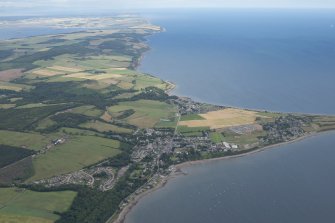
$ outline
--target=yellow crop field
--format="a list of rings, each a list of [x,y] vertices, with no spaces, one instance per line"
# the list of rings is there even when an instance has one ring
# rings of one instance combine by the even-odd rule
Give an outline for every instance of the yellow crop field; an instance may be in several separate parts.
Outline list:
[[[47,68],[49,68],[49,69],[61,71],[66,72],[80,72],[84,70],[82,68],[74,67],[67,67],[55,65]]]
[[[55,71],[47,69],[39,69],[32,72],[32,73],[36,75],[47,76],[52,76],[64,74],[64,72],[59,71]]]
[[[217,129],[230,127],[235,126],[250,124],[254,124],[256,120],[256,117],[264,117],[260,115],[259,116],[258,112],[231,108],[227,108],[222,110],[214,111],[199,115],[205,119],[199,120],[194,120],[180,121],[179,124],[180,126],[195,127],[209,127],[212,129]]]

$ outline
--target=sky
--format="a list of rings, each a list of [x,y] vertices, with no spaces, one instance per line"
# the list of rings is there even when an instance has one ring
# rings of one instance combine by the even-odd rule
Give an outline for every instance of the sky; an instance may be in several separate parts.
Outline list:
[[[120,10],[154,8],[170,8],[205,7],[209,8],[213,7],[240,8],[335,8],[335,0],[0,0],[0,15],[9,15],[17,13],[29,14],[57,11],[76,11],[105,10],[111,10],[113,11]]]

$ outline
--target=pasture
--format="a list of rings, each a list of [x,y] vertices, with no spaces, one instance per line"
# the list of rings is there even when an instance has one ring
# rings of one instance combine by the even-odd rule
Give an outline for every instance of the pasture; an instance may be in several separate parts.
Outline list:
[[[172,105],[168,104],[164,102],[149,100],[139,100],[137,101],[123,102],[118,105],[112,106],[108,108],[108,111],[111,116],[117,118],[122,116],[123,112],[130,110],[133,110],[135,113],[127,117],[123,119],[130,124],[137,126],[141,128],[150,128],[154,127],[158,123],[159,123],[161,119],[169,119],[175,117],[176,112],[176,108]]]
[[[0,144],[17,147],[24,147],[33,150],[37,151],[40,150],[48,144],[54,139],[57,137],[54,135],[42,135],[38,133],[28,133],[18,132],[12,131],[0,130]]]
[[[12,108],[16,106],[16,104],[0,104],[0,109],[7,109]]]
[[[123,133],[127,133],[129,134],[133,132],[131,129],[129,129],[121,127],[107,123],[99,121],[91,121],[80,125],[80,127],[86,128],[89,129],[93,129],[100,132],[106,132]]]
[[[94,164],[107,158],[112,157],[120,153],[121,144],[119,141],[93,136],[73,136],[64,143],[65,144],[58,145],[53,148],[45,153],[39,155],[33,159],[33,164],[35,172],[34,176],[28,180],[31,181],[46,178],[71,172],[79,170],[87,166]]]
[[[102,115],[103,113],[103,111],[99,109],[92,105],[84,105],[86,106],[82,106],[71,109],[70,113],[80,114],[92,117],[98,117]]]
[[[49,223],[54,222],[61,217],[54,212],[62,213],[69,209],[77,193],[71,191],[49,192],[36,192],[28,190],[16,188],[0,188],[0,223]]]
[[[48,76],[46,77],[60,75],[64,74],[64,72],[51,70],[49,69],[45,69],[41,68],[43,69],[39,69],[32,71],[32,74],[40,76]]]
[[[18,92],[24,90],[26,91],[32,89],[32,87],[28,85],[18,84],[11,83],[7,82],[1,82],[0,80],[0,89],[3,90],[9,90]]]

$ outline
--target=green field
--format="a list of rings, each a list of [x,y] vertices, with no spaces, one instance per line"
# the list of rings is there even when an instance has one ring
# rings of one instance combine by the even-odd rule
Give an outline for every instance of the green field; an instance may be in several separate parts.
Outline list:
[[[28,85],[18,84],[11,83],[7,82],[1,82],[0,80],[0,89],[3,90],[20,91],[24,90],[28,90],[32,89],[32,87]]]
[[[103,137],[104,135],[105,134],[98,133],[94,131],[80,129],[74,128],[70,128],[64,127],[60,129],[59,128],[59,132],[66,134],[73,135],[90,136],[99,136]]]
[[[7,109],[12,108],[16,106],[16,104],[0,104],[0,109]]]
[[[181,117],[180,121],[184,121],[195,120],[204,120],[206,119],[201,116],[197,114],[188,114],[190,115],[185,115],[181,116]]]
[[[176,118],[174,119],[161,119],[155,126],[155,128],[168,128],[172,129],[170,128],[174,129],[176,128],[177,122]]]
[[[118,141],[99,137],[91,136],[72,136],[68,141],[63,144],[57,146],[46,153],[38,156],[33,160],[33,164],[35,172],[34,176],[28,180],[31,181],[46,178],[79,170],[86,166],[94,164],[107,158],[112,157],[120,153],[121,143]]]
[[[100,132],[106,132],[123,133],[127,133],[129,134],[133,132],[133,130],[121,127],[107,123],[99,121],[92,121],[83,124],[79,126],[83,128],[93,129]]]
[[[108,108],[108,112],[110,113],[112,117],[117,117],[123,114],[121,113],[128,110],[133,110],[136,112],[125,119],[128,123],[142,128],[151,128],[155,126],[162,119],[169,119],[175,117],[176,109],[173,105],[168,104],[164,102],[149,100],[137,100],[139,101],[123,102],[118,105],[114,106]]]
[[[242,145],[251,144],[259,142],[259,141],[258,137],[267,135],[265,131],[256,131],[252,133],[241,135],[239,135],[228,130],[223,132],[223,140],[227,142]]]
[[[0,223],[49,223],[54,222],[61,217],[53,212],[61,213],[66,211],[70,206],[76,195],[76,192],[69,191],[55,192],[33,192],[33,191],[15,188],[0,188]]]
[[[210,138],[213,143],[220,143],[224,141],[224,139],[223,135],[219,132],[211,132],[210,134]]]
[[[103,113],[103,111],[99,109],[98,110],[95,106],[87,105],[86,106],[82,106],[71,109],[71,113],[80,114],[92,117],[98,117],[102,115]]]
[[[182,133],[188,132],[192,132],[205,131],[209,130],[209,127],[192,127],[182,126],[178,126],[178,131]]]
[[[48,106],[52,106],[54,104],[47,104],[39,103],[35,103],[33,104],[28,104],[16,107],[16,109],[20,109],[35,108]]]
[[[4,130],[0,130],[0,144],[1,144],[18,147],[25,147],[34,150],[40,150],[43,148],[52,141],[52,140],[57,138],[57,134],[49,135],[42,135],[38,133],[28,133],[9,131]]]

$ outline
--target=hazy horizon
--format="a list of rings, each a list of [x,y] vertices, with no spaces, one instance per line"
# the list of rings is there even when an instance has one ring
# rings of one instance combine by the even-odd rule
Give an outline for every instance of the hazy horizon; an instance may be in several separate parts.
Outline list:
[[[77,14],[86,13],[95,13],[99,12],[104,13],[111,11],[112,12],[138,12],[146,9],[183,8],[232,8],[251,9],[262,8],[295,9],[330,9],[335,8],[335,1],[329,0],[308,0],[304,1],[300,0],[226,0],[228,1],[216,0],[203,1],[197,0],[139,0],[135,2],[132,0],[100,0],[96,1],[90,0],[49,0],[51,1],[33,0],[28,2],[23,0],[0,0],[0,16],[51,15],[64,13],[65,14],[73,13]]]

